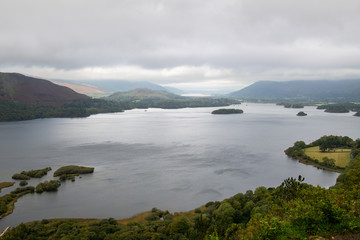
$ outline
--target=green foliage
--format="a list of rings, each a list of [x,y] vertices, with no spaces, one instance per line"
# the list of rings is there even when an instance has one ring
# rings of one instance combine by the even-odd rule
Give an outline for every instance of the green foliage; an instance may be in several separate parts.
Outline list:
[[[46,175],[48,171],[51,171],[51,169],[52,168],[48,167],[47,168],[35,170],[26,171],[22,171],[21,174],[26,175],[32,178],[40,178]]]
[[[336,136],[330,135],[328,136],[324,136],[315,141],[307,145],[302,141],[298,141],[294,143],[294,146],[289,148],[285,150],[286,155],[292,158],[306,163],[310,163],[316,166],[320,167],[324,167],[328,169],[332,169],[338,171],[344,169],[338,166],[337,166],[334,159],[329,159],[328,157],[324,157],[322,162],[320,162],[316,159],[314,159],[306,155],[304,149],[308,147],[312,147],[319,146],[319,149],[324,152],[327,151],[332,151],[337,148],[343,148],[352,149],[351,154],[353,158],[358,155],[360,151],[360,140],[358,139],[355,141],[347,136]]]
[[[15,202],[18,198],[26,194],[35,192],[34,191],[34,187],[31,186],[27,187],[17,188],[10,193],[0,197],[0,219],[5,216],[11,213]]]
[[[12,178],[12,179],[19,180],[30,180],[30,177],[26,175],[17,173],[13,175]]]
[[[332,150],[336,148],[352,148],[354,144],[354,141],[350,138],[346,136],[345,137],[339,136],[335,136],[332,135],[328,136],[324,136],[319,139],[315,141],[310,144],[312,146],[319,146],[319,149],[322,151],[328,151]]]
[[[59,180],[50,180],[52,181],[47,181],[40,183],[36,186],[36,192],[39,193],[53,191],[57,191],[61,184]]]
[[[80,174],[62,174],[61,176],[60,174],[59,180],[62,181],[71,180],[73,182],[75,181],[75,177],[79,175]]]
[[[17,121],[34,119],[41,118],[53,118],[76,117],[86,117],[92,114],[112,112],[121,112],[125,109],[128,109],[127,105],[120,103],[111,101],[107,101],[102,99],[82,99],[80,100],[76,100],[71,103],[67,103],[62,106],[43,105],[37,104],[29,104],[4,100],[0,100],[0,121]]]
[[[29,187],[16,188],[14,191],[10,192],[14,194],[25,193],[33,193],[35,190],[36,189],[32,186],[27,186]]]
[[[286,108],[304,108],[304,104],[303,103],[287,102],[284,103],[284,102],[280,103],[277,103],[277,105],[282,105]]]
[[[29,183],[25,180],[21,180],[19,184],[21,186],[25,186]]]
[[[239,114],[243,113],[243,110],[239,109],[220,109],[212,111],[212,114]]]
[[[298,195],[303,188],[306,188],[307,184],[303,183],[304,179],[300,174],[298,177],[298,179],[296,179],[292,177],[284,180],[282,184],[278,187],[275,190],[273,194],[278,198],[288,201],[290,200],[298,197]]]
[[[19,173],[14,174],[12,177],[13,179],[20,180],[30,180],[30,178],[40,178],[47,174],[47,172],[51,170],[50,166],[49,168],[48,166],[47,168],[35,170],[26,171],[22,171],[19,175]]]
[[[351,103],[347,102],[349,103],[344,103],[328,104],[322,105],[317,107],[317,109],[325,109],[325,112],[336,113],[346,113],[350,111],[359,112],[360,110],[360,104],[352,103]]]
[[[180,235],[187,236],[189,232],[190,228],[190,224],[189,220],[185,218],[180,218],[182,219],[177,219],[170,223],[168,227],[169,234],[171,235],[175,235],[179,236]]]
[[[90,167],[78,166],[74,165],[70,165],[68,166],[64,166],[58,169],[54,172],[54,177],[60,176],[63,175],[82,174],[94,173],[94,168]]]
[[[329,157],[324,157],[323,159],[323,163],[328,166],[333,167],[335,167],[335,160],[333,159],[327,158]]]

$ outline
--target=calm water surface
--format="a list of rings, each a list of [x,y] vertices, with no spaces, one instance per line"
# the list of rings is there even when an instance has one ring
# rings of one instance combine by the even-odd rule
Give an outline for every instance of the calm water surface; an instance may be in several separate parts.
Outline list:
[[[302,110],[309,114],[305,117],[296,117],[297,109],[288,109],[272,104],[243,104],[235,107],[243,109],[245,113],[238,115],[211,115],[210,112],[217,108],[203,108],[166,110],[156,109],[127,111],[123,113],[93,115],[87,118],[63,119],[42,119],[29,121],[0,123],[0,181],[10,181],[12,174],[24,170],[43,168],[50,166],[54,169],[64,165],[75,164],[95,167],[95,172],[73,182],[64,182],[56,193],[30,194],[20,198],[16,205],[14,213],[0,220],[0,230],[9,225],[14,226],[22,222],[47,218],[71,217],[92,218],[125,218],[154,207],[173,212],[193,209],[209,201],[220,200],[259,186],[278,186],[287,177],[305,176],[305,182],[326,187],[334,185],[338,174],[317,169],[287,158],[283,151],[297,140],[312,141],[324,135],[346,135],[354,139],[360,137],[360,119],[350,114],[329,114],[309,106]],[[40,181],[52,179],[52,171]],[[15,188],[3,189],[1,194],[5,194]],[[40,180],[31,180],[29,185],[35,185]]]

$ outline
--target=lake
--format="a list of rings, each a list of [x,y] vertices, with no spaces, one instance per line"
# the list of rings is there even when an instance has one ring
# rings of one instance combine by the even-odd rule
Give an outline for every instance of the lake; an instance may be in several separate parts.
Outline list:
[[[59,119],[41,119],[26,121],[0,123],[0,181],[10,181],[12,174],[26,170],[44,168],[49,166],[54,169],[45,177],[40,180],[31,180],[29,185],[34,185],[41,181],[52,179],[53,171],[61,166],[73,164],[95,167],[95,172],[77,179],[73,182],[64,182],[56,193],[29,194],[19,199],[13,214],[0,220],[0,230],[9,225],[14,226],[22,222],[47,218],[126,218],[155,207],[172,212],[191,210],[210,201],[222,200],[238,193],[261,186],[270,187],[278,186],[286,178],[302,175],[307,183],[328,187],[334,185],[339,174],[318,169],[288,158],[284,153],[285,149],[293,145],[295,141],[302,140],[308,143],[324,135],[346,135],[354,139],[360,137],[360,117],[352,117],[353,113],[339,114],[326,113],[313,107],[304,107],[307,117],[297,117],[298,109],[288,109],[271,104],[244,103],[233,107],[243,109],[245,114],[225,115],[211,115],[211,111],[219,108],[192,108],[168,110],[158,109],[137,109],[119,113],[94,115],[87,118]],[[14,187],[2,191],[1,195],[5,194],[17,187],[17,182]]]

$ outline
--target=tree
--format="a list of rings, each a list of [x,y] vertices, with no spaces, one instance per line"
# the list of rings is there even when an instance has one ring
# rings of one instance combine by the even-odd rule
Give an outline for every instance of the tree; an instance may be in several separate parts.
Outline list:
[[[328,166],[334,167],[335,165],[335,159],[332,159],[327,157],[323,157],[323,159],[322,159],[324,164]]]

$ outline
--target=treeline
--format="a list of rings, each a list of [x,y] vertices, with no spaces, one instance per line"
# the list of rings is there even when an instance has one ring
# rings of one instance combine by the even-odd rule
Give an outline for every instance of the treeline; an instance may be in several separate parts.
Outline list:
[[[124,110],[124,106],[118,103],[113,102],[100,99],[86,99],[82,100],[75,100],[73,103],[65,104],[62,106],[58,106],[35,104],[28,104],[3,100],[0,100],[0,121],[14,121],[27,120],[41,118],[48,118],[81,117],[86,117],[92,114],[100,113],[113,112],[120,112]]]
[[[277,105],[281,105],[285,107],[286,108],[304,108],[304,105],[306,104],[295,102],[282,102],[275,104]]]
[[[178,99],[169,99],[155,98],[126,101],[114,101],[102,99],[86,99],[76,100],[71,103],[67,103],[61,106],[57,106],[36,104],[29,104],[4,100],[0,100],[0,121],[16,121],[43,118],[87,117],[93,114],[103,113],[120,112],[130,109],[137,108],[156,108],[171,109],[191,107],[213,107],[230,105],[235,103],[239,103],[238,101],[224,98],[216,99],[218,98],[189,98],[181,97]]]
[[[287,239],[311,239],[317,237],[330,238],[335,235],[341,234],[360,233],[360,207],[359,203],[360,181],[360,161],[359,156],[352,160],[346,171],[339,176],[335,186],[327,189],[306,184],[303,177],[285,179],[280,186],[273,188],[258,187],[254,191],[250,190],[219,202],[210,202],[194,211],[185,214],[177,213],[172,214],[155,208],[145,218],[143,223],[133,222],[126,224],[119,224],[115,219],[93,220],[63,219],[38,221],[26,224],[21,224],[17,227],[10,230],[4,235],[4,240],[15,239],[96,239],[194,239]]]

